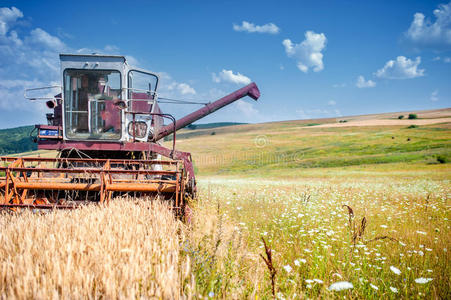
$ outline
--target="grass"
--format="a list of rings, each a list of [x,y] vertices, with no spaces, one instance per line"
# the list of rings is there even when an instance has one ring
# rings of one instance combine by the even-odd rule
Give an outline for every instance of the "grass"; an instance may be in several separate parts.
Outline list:
[[[318,298],[363,298],[367,299],[428,298],[450,298],[450,194],[450,174],[451,138],[450,123],[408,129],[403,126],[333,128],[320,128],[293,121],[289,122],[216,128],[213,136],[209,130],[202,134],[179,134],[178,149],[192,152],[198,173],[199,199],[192,204],[194,212],[191,225],[187,226],[174,219],[157,201],[152,204],[133,201],[115,202],[107,208],[90,207],[70,212],[3,214],[0,218],[2,229],[0,236],[0,294],[6,298],[104,298],[163,298],[272,299],[274,294],[277,299]],[[334,283],[343,281],[353,284],[351,288],[340,291],[330,290]]]
[[[276,284],[279,295],[285,298],[312,297],[322,297],[327,298],[339,295],[358,298],[436,297],[445,298],[449,296],[448,292],[450,268],[448,264],[449,226],[449,181],[436,181],[418,178],[414,181],[409,179],[377,178],[335,178],[330,181],[321,179],[285,180],[243,180],[238,178],[208,177],[202,186],[203,207],[210,206],[211,215],[219,204],[221,217],[237,225],[236,230],[247,237],[248,249],[254,256],[265,251],[260,237],[265,238],[274,252],[274,263],[277,271]],[[246,267],[255,270],[251,278],[243,278],[244,282],[262,281],[254,286],[250,286],[248,291],[240,296],[257,294],[269,298],[271,294],[270,278],[263,261],[256,259]],[[347,205],[353,209],[355,224],[360,225],[363,218],[367,221],[366,229],[354,246],[353,232],[350,228],[348,210],[342,205]],[[354,289],[336,293],[326,288],[336,281],[348,281],[354,285]],[[434,278],[430,283],[424,285],[416,283],[415,278]],[[396,275],[390,269],[391,265],[401,270],[401,275]],[[386,236],[396,240],[376,239]],[[392,292],[390,287],[395,288],[397,293]],[[370,284],[376,286],[378,290],[373,289]]]
[[[449,124],[424,126],[410,129],[400,126],[370,127],[324,128],[306,127],[302,125],[288,125],[284,123],[266,124],[261,128],[254,128],[250,125],[240,126],[240,134],[235,133],[231,128],[225,128],[216,131],[216,136],[199,136],[188,139],[181,139],[178,143],[178,149],[191,152],[195,163],[202,175],[214,175],[251,173],[266,176],[267,172],[274,174],[274,169],[283,174],[288,169],[303,170],[313,168],[327,168],[357,165],[368,165],[398,163],[427,163],[435,160],[436,155],[451,160],[451,133]]]

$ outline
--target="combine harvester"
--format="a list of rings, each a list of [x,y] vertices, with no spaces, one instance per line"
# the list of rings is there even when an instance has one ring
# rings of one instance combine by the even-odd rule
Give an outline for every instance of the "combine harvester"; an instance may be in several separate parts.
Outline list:
[[[57,158],[31,157],[0,157],[0,208],[34,208],[38,209],[57,208],[70,209],[86,203],[108,203],[114,197],[124,195],[159,197],[170,201],[177,213],[183,216],[187,210],[187,201],[196,196],[196,181],[190,153],[176,150],[176,131],[245,96],[258,100],[260,93],[254,82],[212,103],[205,103],[202,108],[178,120],[160,110],[157,90],[159,83],[159,75],[129,66],[123,56],[60,54],[62,79],[61,93],[53,97],[32,97],[31,93],[40,93],[49,87],[26,90],[25,97],[31,100],[46,100],[46,106],[54,111],[47,115],[48,125],[35,125],[37,148],[58,152]],[[172,149],[162,146],[162,140],[172,134]],[[164,125],[165,118],[171,121],[168,125]],[[165,99],[170,102],[179,100]]]

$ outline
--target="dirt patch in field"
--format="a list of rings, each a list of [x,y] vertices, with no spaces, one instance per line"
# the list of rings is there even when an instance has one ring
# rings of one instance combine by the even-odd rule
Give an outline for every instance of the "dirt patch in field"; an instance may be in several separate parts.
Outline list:
[[[399,126],[420,125],[418,126],[424,125],[428,125],[442,123],[446,123],[451,122],[451,118],[439,118],[435,119],[411,119],[413,120],[406,119],[402,120],[382,119],[358,120],[354,121],[350,121],[343,123],[337,123],[323,124],[315,126],[313,128],[323,127],[321,128],[334,127],[348,127],[371,126]]]

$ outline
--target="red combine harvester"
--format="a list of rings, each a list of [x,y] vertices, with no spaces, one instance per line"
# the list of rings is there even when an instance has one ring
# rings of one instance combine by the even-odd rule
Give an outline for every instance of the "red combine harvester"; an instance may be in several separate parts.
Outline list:
[[[171,201],[174,209],[183,215],[188,201],[196,196],[196,181],[190,153],[176,150],[176,131],[247,95],[257,101],[261,93],[254,82],[212,103],[207,103],[200,109],[178,120],[160,110],[157,90],[159,83],[159,75],[129,66],[123,56],[60,54],[62,80],[61,93],[51,98],[30,96],[31,93],[42,92],[45,88],[26,90],[25,96],[31,100],[44,100],[53,113],[47,114],[48,125],[36,125],[38,149],[53,150],[58,153],[57,158],[33,157],[0,157],[0,207],[17,208],[73,208],[87,202],[105,203],[116,196],[125,195],[157,197]],[[165,148],[160,141],[172,135],[172,148]],[[164,119],[170,120],[169,124],[164,125]]]

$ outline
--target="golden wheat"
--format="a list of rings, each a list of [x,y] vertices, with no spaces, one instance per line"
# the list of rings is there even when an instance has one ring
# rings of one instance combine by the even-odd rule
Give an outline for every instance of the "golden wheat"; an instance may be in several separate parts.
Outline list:
[[[1,214],[0,219],[0,294],[1,298],[35,299],[114,298],[179,298],[180,288],[178,262],[179,258],[178,223],[164,204],[158,202],[125,200],[127,201],[113,201],[108,207],[92,206],[72,211],[54,211],[46,213],[26,211],[16,214]]]

